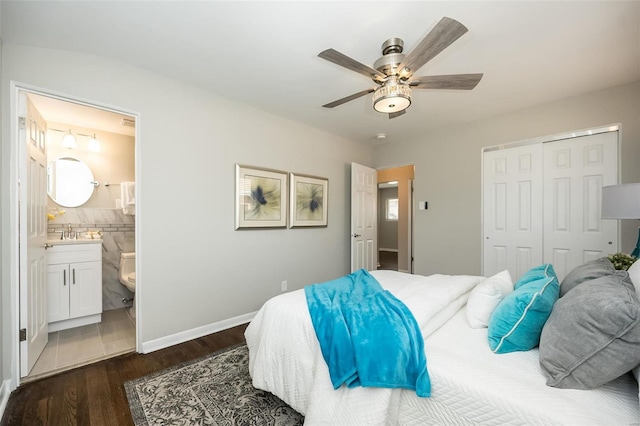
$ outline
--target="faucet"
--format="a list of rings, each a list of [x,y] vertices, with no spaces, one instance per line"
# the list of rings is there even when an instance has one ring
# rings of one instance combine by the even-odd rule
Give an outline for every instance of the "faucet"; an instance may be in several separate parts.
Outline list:
[[[67,239],[74,239],[76,238],[72,237],[72,227],[70,223],[68,223],[68,226]]]

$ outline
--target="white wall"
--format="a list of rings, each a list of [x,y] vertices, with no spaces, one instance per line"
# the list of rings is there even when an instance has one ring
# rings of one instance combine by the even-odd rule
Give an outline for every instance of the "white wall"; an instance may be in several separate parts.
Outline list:
[[[489,119],[427,133],[419,138],[398,143],[390,143],[374,148],[374,165],[379,168],[411,162],[415,163],[414,196],[416,200],[428,200],[428,210],[414,212],[415,272],[419,274],[443,273],[448,274],[479,274],[481,270],[481,148],[489,146],[617,123],[621,123],[621,183],[640,182],[640,81],[559,101]],[[622,221],[622,251],[629,253],[636,243],[638,221]]]
[[[143,285],[141,339],[145,342],[255,311],[269,298],[280,293],[281,280],[287,280],[291,291],[307,284],[331,279],[349,272],[349,203],[350,161],[371,165],[371,149],[307,126],[221,98],[156,74],[103,58],[67,52],[5,44],[3,52],[2,88],[7,91],[11,80],[138,113],[139,137],[136,141],[138,205],[140,214],[136,218],[138,237],[139,280]],[[234,163],[265,167],[329,177],[329,227],[316,229],[234,230]],[[2,97],[2,154],[10,152],[9,99]],[[8,158],[2,156],[2,217],[8,214]],[[4,271],[10,264],[3,258],[3,289],[9,286]],[[2,231],[8,230],[3,221]],[[10,305],[4,300],[3,309]]]

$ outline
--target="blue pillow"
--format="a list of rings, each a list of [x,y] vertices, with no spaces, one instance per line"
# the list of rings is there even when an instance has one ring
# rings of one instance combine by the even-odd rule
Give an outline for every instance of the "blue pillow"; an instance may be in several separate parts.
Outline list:
[[[544,264],[528,271],[516,282],[514,291],[507,295],[496,307],[489,320],[488,331],[489,346],[494,353],[505,353],[530,350],[538,345],[543,327],[550,315],[554,304],[559,298],[559,285],[557,277],[551,264]]]

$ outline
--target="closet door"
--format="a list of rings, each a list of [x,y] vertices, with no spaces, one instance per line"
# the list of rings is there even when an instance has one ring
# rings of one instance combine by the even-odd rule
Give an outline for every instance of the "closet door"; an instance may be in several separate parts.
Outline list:
[[[544,143],[544,262],[552,263],[560,281],[574,268],[588,261],[616,252],[618,247],[617,221],[601,220],[601,198],[602,186],[617,184],[618,168],[618,132],[608,132],[599,134],[580,137],[559,141]]]
[[[542,143],[484,152],[483,157],[483,274],[488,277],[507,268],[514,281],[529,269],[542,263]]]

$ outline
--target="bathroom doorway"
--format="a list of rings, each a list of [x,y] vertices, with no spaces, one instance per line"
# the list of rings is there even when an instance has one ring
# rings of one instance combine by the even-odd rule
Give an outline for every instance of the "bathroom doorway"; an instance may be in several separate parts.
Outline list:
[[[120,254],[136,252],[135,197],[130,189],[136,179],[136,116],[129,114],[36,91],[18,89],[18,102],[26,104],[17,108],[21,123],[18,144],[37,146],[45,156],[42,172],[34,173],[28,164],[19,166],[19,180],[27,182],[26,187],[38,187],[33,181],[44,181],[44,190],[35,192],[27,201],[19,203],[20,223],[43,220],[45,256],[38,267],[32,267],[30,253],[40,250],[39,246],[24,244],[24,240],[33,240],[23,225],[20,230],[20,255],[20,291],[19,322],[27,341],[20,343],[20,381],[25,382],[136,350],[137,344],[137,325],[134,294],[119,279]],[[45,348],[30,348],[31,327],[27,325],[29,317],[41,317],[47,331]],[[25,291],[27,280],[38,281],[43,290],[34,298],[25,294],[39,292]],[[19,162],[31,162],[31,157],[20,155]],[[83,258],[88,247],[95,258]],[[96,284],[90,292],[84,284],[88,282]],[[60,250],[71,255],[70,260],[60,254]],[[125,194],[122,188],[125,183],[130,192]],[[20,200],[26,199],[21,187]],[[85,309],[92,304],[94,311]]]

